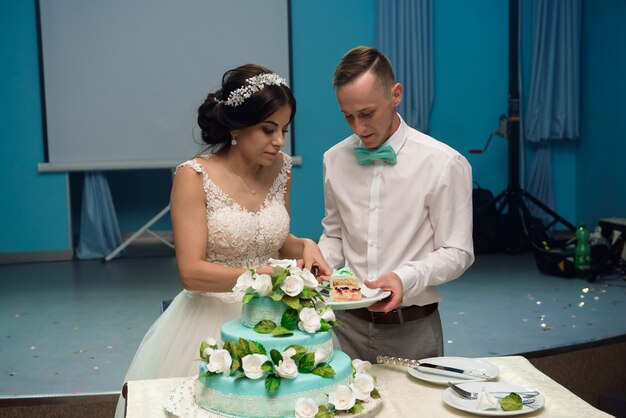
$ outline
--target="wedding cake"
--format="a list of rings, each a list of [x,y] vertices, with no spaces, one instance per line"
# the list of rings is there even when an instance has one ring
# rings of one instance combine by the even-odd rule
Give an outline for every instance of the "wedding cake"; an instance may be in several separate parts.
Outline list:
[[[274,275],[257,274],[253,268],[240,276],[234,291],[241,293],[244,306],[241,318],[224,324],[221,330],[221,347],[211,338],[200,345],[201,361],[198,378],[194,384],[195,402],[204,409],[228,417],[330,417],[343,412],[357,415],[370,404],[380,402],[374,379],[368,372],[371,363],[352,359],[340,350],[333,349],[330,329],[337,324],[334,313],[317,290],[318,283],[314,275],[305,269],[299,269],[293,260],[270,260]]]

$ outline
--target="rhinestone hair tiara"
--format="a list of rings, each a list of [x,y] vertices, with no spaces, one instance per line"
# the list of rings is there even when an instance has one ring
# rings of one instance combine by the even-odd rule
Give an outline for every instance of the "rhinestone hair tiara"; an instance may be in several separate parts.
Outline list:
[[[283,85],[288,87],[286,80],[280,76],[274,73],[265,73],[246,79],[245,85],[231,92],[226,100],[215,100],[219,102],[231,107],[237,107],[244,103],[245,100],[251,97],[251,95],[260,91],[266,86],[271,85]]]

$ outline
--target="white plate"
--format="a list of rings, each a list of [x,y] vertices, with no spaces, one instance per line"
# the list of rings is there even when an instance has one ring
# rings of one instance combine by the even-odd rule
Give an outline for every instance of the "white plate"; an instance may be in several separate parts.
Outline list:
[[[420,362],[453,367],[463,369],[474,369],[483,370],[485,374],[494,379],[499,375],[499,368],[492,364],[476,359],[461,357],[434,357],[419,360]],[[413,367],[408,367],[408,371],[412,376],[425,381],[437,384],[446,385],[449,381],[453,383],[475,381],[479,382],[491,379],[485,379],[462,375],[456,377],[425,372]]]
[[[541,394],[535,397],[535,402],[529,405],[523,405],[522,409],[514,411],[505,411],[501,409],[493,410],[481,410],[477,409],[478,400],[471,400],[463,398],[450,388],[448,388],[442,392],[442,399],[447,405],[460,410],[479,415],[488,416],[510,416],[531,413],[543,407],[545,403],[545,397]],[[507,392],[519,392],[533,390],[533,389],[511,384],[496,382],[464,382],[456,385],[463,389],[473,392],[481,392],[484,386],[490,392],[500,391]]]
[[[328,297],[325,298],[326,304],[330,306],[335,310],[347,310],[363,308],[368,307],[373,304],[389,296],[392,293],[388,291],[382,291],[379,289],[373,296],[369,297],[362,297],[362,299],[357,301],[334,301]]]

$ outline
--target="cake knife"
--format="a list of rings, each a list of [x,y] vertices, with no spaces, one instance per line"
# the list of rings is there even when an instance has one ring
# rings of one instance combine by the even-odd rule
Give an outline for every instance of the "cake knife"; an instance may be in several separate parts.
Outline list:
[[[454,377],[476,378],[487,379],[492,379],[493,377],[486,374],[483,371],[474,369],[461,369],[461,368],[422,362],[416,360],[412,360],[386,356],[377,356],[377,364],[390,364],[407,366],[418,370],[425,373],[435,374]]]

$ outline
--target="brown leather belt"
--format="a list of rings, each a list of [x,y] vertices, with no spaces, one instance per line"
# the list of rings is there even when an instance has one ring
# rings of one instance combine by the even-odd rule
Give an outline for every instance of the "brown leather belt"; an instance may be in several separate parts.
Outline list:
[[[437,310],[438,302],[423,306],[419,306],[415,305],[407,307],[395,309],[387,313],[379,312],[372,312],[365,308],[349,310],[347,312],[363,320],[376,324],[390,325],[391,324],[399,324],[424,318],[428,316]]]

